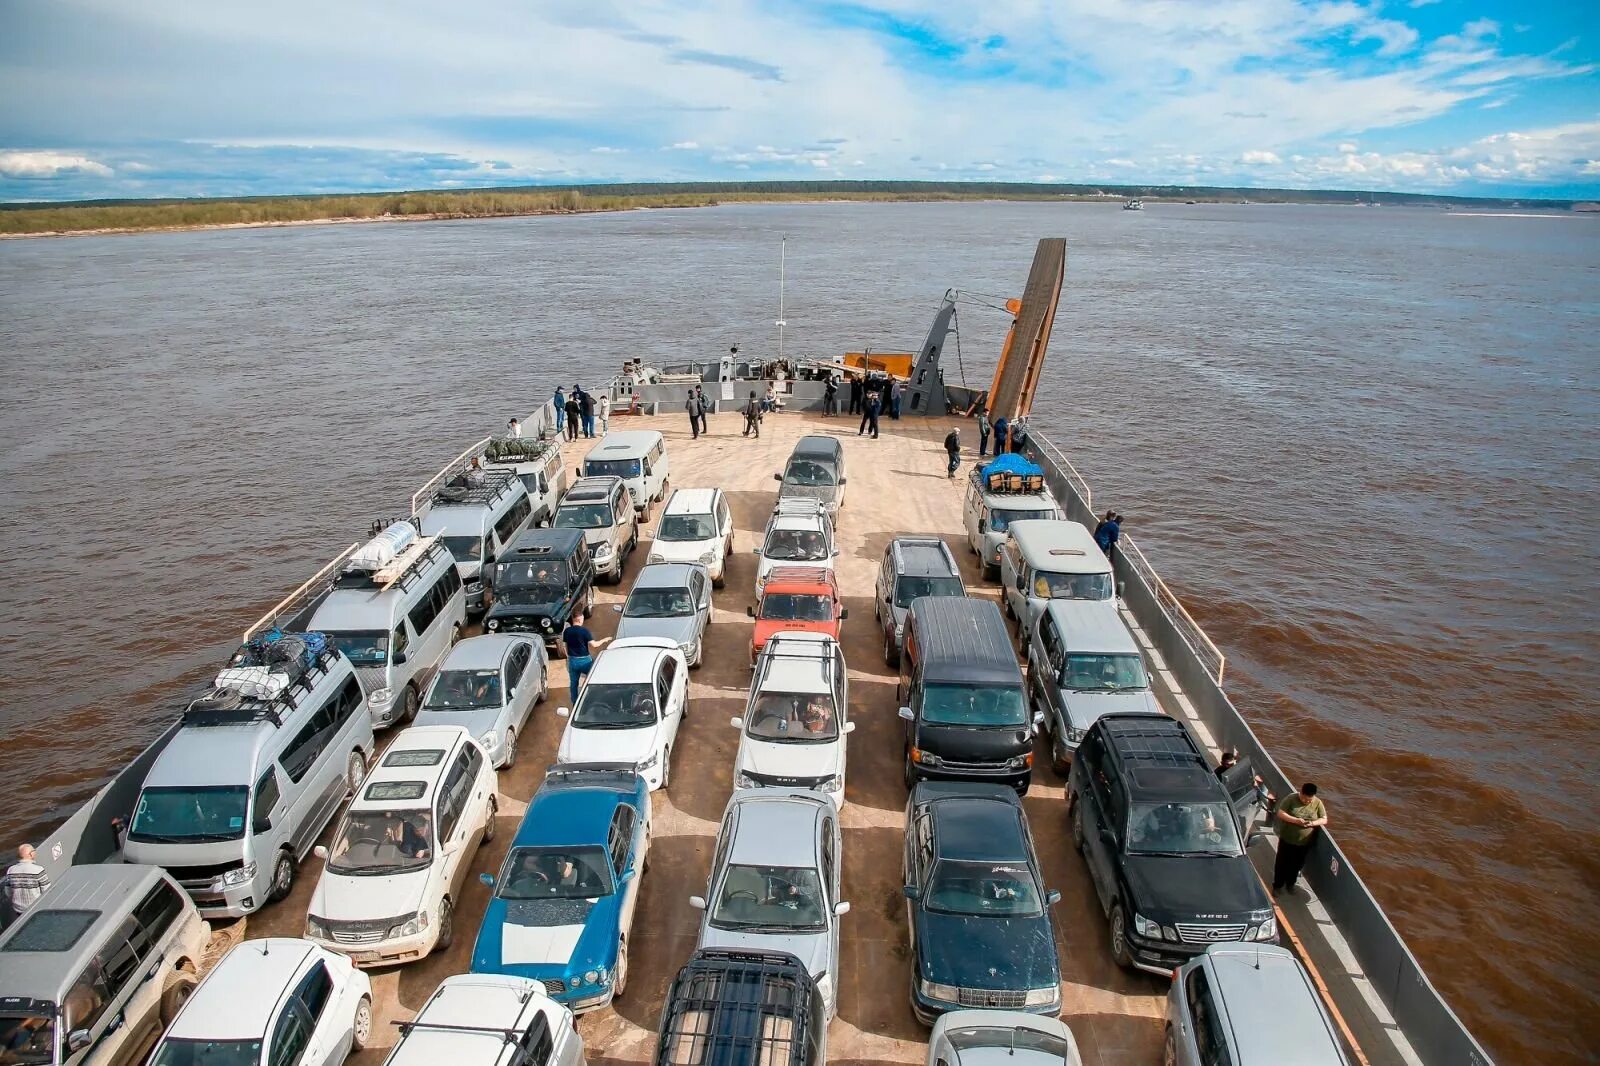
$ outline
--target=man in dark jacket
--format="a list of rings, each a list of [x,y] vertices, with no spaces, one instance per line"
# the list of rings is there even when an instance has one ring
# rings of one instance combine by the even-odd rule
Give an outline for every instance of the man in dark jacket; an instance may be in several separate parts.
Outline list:
[[[708,434],[708,424],[707,417],[710,406],[703,393],[702,386],[696,385],[694,389],[694,395],[698,405],[698,412],[699,432]]]
[[[594,411],[595,407],[593,396],[575,385],[574,394],[578,399],[579,405],[579,411],[584,437],[589,438],[594,438]]]
[[[689,417],[693,439],[697,439],[700,433],[700,424],[702,415],[700,401],[693,390],[688,390],[685,405],[685,409]]]
[[[857,376],[852,375],[850,382],[850,395],[848,413],[852,415],[862,413],[863,406],[864,386],[862,380]]]
[[[758,439],[760,434],[761,404],[756,392],[752,390],[749,395],[749,399],[743,410],[745,421],[744,437],[753,436]]]
[[[830,376],[827,380],[824,387],[824,416],[830,416],[836,414],[836,409],[838,386],[834,378]]]
[[[960,462],[960,446],[959,429],[952,429],[945,439],[944,446],[948,456],[947,478],[953,481]]]
[[[1122,519],[1122,515],[1112,512],[1108,512],[1108,517],[1098,525],[1095,535],[1096,543],[1106,555],[1110,562],[1115,566],[1117,551],[1117,543],[1120,537],[1120,523]]]
[[[580,403],[573,397],[569,396],[566,401],[565,410],[567,427],[566,432],[566,438],[569,442],[577,440],[580,430]]]

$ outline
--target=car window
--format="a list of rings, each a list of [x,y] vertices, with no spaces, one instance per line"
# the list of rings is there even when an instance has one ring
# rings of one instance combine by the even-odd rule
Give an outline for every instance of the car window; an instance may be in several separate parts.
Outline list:
[[[252,832],[259,833],[271,830],[271,814],[281,798],[281,791],[274,768],[269,765],[254,787],[252,823]]]
[[[441,846],[452,839],[462,812],[462,805],[460,801],[461,787],[466,778],[466,750],[463,749],[442,786],[438,803],[439,839]]]
[[[671,696],[677,670],[677,660],[669,655],[662,657],[659,675],[659,696],[661,708],[665,709]]]
[[[409,636],[403,621],[395,626],[390,643],[392,656],[400,655],[407,650],[409,643]]]
[[[329,721],[331,714],[325,716],[320,710],[297,733],[281,755],[280,762],[293,783],[300,783],[325,747],[330,737]]]
[[[163,880],[156,885],[135,908],[134,916],[153,943],[158,942],[166,932],[184,913],[184,897],[170,884]]]
[[[825,818],[823,822],[821,850],[821,862],[824,892],[831,894],[835,885],[834,826],[833,818]]]
[[[1202,1066],[1231,1066],[1232,1062],[1215,1010],[1204,967],[1197,967],[1190,973],[1185,993],[1188,1001],[1196,1044]]]
[[[306,1013],[313,1027],[320,1020],[328,1004],[333,988],[332,980],[323,962],[317,962],[301,981],[294,993],[295,998],[305,1007]]]
[[[298,1066],[299,1060],[309,1042],[314,1022],[308,1015],[305,1005],[295,996],[286,1001],[284,1010],[274,1027],[268,1060],[269,1066]]]
[[[611,832],[610,849],[614,871],[619,878],[624,871],[633,835],[635,816],[633,809],[625,805],[619,805],[613,820]]]
[[[523,1066],[546,1066],[554,1049],[553,1040],[547,1019],[543,1013],[538,1013],[534,1019],[528,1030],[521,1039],[520,1045],[524,1052]]]

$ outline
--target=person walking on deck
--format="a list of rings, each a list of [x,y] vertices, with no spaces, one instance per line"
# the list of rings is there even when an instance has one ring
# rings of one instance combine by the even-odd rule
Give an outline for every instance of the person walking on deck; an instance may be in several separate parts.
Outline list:
[[[744,436],[748,437],[753,435],[758,439],[760,435],[761,404],[757,397],[756,393],[752,390],[749,395],[749,399],[743,410],[745,421]]]
[[[862,430],[857,432],[860,436],[862,431],[870,431],[871,439],[879,439],[879,419],[881,411],[881,393],[874,389],[866,393],[864,399],[864,410],[862,424]]]
[[[692,439],[697,439],[700,434],[700,422],[701,416],[700,403],[693,390],[688,390],[684,407],[689,417]]]
[[[853,415],[862,413],[863,407],[864,386],[860,377],[852,376],[849,385],[850,395],[848,413]]]
[[[1295,894],[1297,879],[1306,861],[1319,829],[1329,823],[1325,806],[1317,796],[1317,785],[1308,782],[1278,804],[1272,825],[1279,840],[1273,875],[1273,890]]]
[[[611,638],[595,638],[592,633],[585,625],[585,616],[582,611],[574,611],[570,622],[561,633],[567,659],[571,700],[575,706],[580,690],[580,683],[593,667],[593,651],[604,646]]]
[[[559,434],[566,414],[566,398],[563,390],[559,385],[555,390],[552,402],[554,417],[554,425]]]
[[[1002,414],[999,418],[995,419],[993,424],[994,438],[994,455],[999,456],[1005,454],[1007,447],[1007,437],[1009,426],[1009,420]]]
[[[987,408],[981,408],[978,415],[978,426],[980,437],[980,445],[979,458],[986,457],[988,449],[992,426],[989,420]]]
[[[951,430],[945,439],[944,446],[948,456],[947,478],[953,481],[960,462],[960,447],[959,428]]]
[[[897,379],[891,383],[889,390],[889,412],[891,420],[899,420],[900,416],[903,391],[902,383]]]
[[[33,845],[24,843],[17,848],[18,861],[9,868],[0,882],[0,896],[7,910],[0,925],[9,924],[19,918],[50,888],[51,882],[48,874],[42,866],[35,861],[36,853]]]
[[[696,385],[694,389],[694,395],[697,402],[699,427],[701,433],[709,433],[707,416],[711,405],[704,395],[702,386]]]
[[[1028,434],[1025,418],[1018,418],[1013,422],[1010,433],[1011,451],[1019,454],[1024,452],[1027,444]]]

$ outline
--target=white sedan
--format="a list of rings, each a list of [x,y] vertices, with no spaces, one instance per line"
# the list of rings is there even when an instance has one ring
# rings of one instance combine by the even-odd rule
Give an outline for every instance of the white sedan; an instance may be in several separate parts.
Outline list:
[[[639,637],[614,640],[597,656],[574,708],[558,708],[557,715],[569,719],[558,748],[558,764],[628,764],[649,783],[651,790],[667,787],[670,776],[670,759],[680,724],[687,711],[687,663],[675,640],[658,637]]]
[[[548,658],[542,641],[517,635],[488,635],[462,640],[449,651],[425,697],[414,725],[458,726],[467,730],[487,753],[495,769],[514,765],[519,737],[523,735],[534,706],[546,697],[548,681]]]

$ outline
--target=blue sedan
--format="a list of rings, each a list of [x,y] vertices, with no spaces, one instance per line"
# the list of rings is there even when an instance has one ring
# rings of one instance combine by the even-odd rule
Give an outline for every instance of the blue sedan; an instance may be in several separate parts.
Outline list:
[[[551,769],[530,804],[498,875],[481,875],[494,892],[472,953],[472,971],[541,980],[548,995],[577,1013],[597,1009],[624,993],[628,974],[628,938],[648,851],[650,816],[648,784],[629,767],[602,765],[559,765]]]

